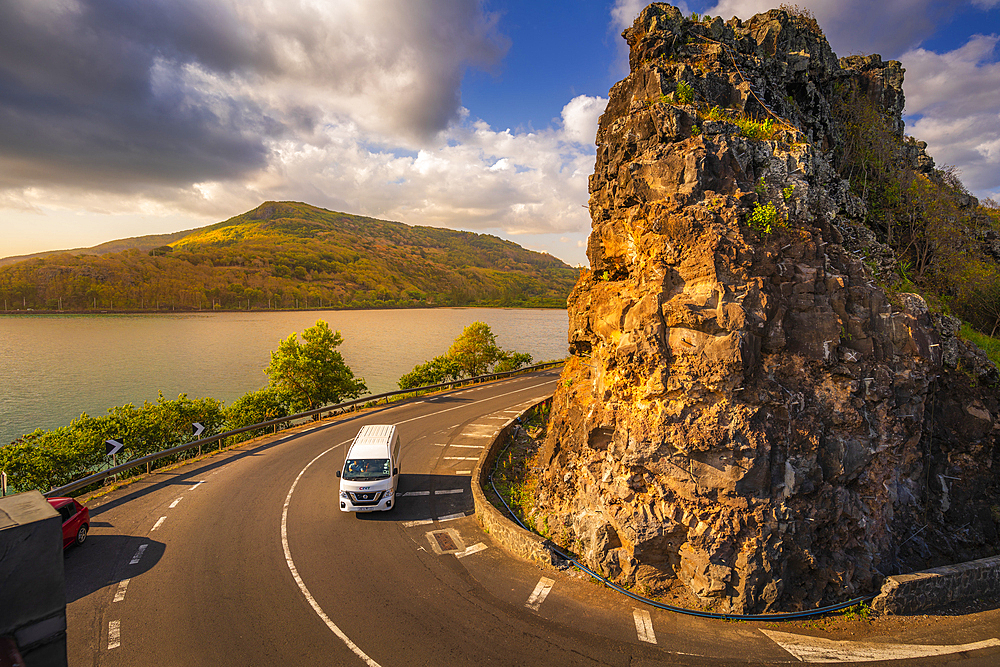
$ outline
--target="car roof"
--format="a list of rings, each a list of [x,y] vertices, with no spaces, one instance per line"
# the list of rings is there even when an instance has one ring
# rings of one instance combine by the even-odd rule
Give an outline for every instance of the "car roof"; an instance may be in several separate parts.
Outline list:
[[[353,443],[348,454],[348,458],[389,458],[389,450],[395,431],[395,425],[366,425],[360,430]]]

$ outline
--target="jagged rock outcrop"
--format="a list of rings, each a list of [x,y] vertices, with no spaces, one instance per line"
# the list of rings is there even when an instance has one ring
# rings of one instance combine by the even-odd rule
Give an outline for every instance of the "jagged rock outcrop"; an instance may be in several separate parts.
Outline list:
[[[552,422],[542,455],[543,472],[536,512],[545,516],[554,538],[575,548],[597,571],[656,592],[675,578],[720,609],[743,613],[811,607],[874,591],[882,578],[914,561],[956,558],[961,549],[945,546],[949,529],[963,525],[965,551],[977,557],[995,553],[996,525],[989,509],[958,517],[991,483],[1000,405],[984,385],[998,381],[993,364],[955,336],[954,322],[932,316],[919,295],[887,296],[874,282],[862,256],[845,247],[845,235],[858,244],[864,207],[830,165],[843,131],[830,110],[838,86],[856,86],[880,100],[896,131],[902,133],[902,67],[876,57],[837,59],[814,22],[776,10],[744,20],[693,22],[669,5],[653,4],[623,33],[630,46],[631,74],[613,88],[598,130],[596,170],[590,181],[592,229],[588,250],[591,266],[569,298],[571,359],[554,398]],[[771,140],[753,139],[723,115],[707,121],[705,112],[714,106],[783,122]],[[770,231],[748,222],[769,203],[777,213]],[[678,81],[689,85],[692,99],[678,99]]]

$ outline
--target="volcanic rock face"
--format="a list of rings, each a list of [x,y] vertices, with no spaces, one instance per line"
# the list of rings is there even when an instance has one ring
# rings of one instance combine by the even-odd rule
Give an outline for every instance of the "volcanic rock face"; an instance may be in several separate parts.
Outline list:
[[[631,48],[629,76],[613,88],[597,134],[597,163],[590,184],[593,229],[588,250],[591,266],[569,298],[571,360],[555,397],[537,509],[558,541],[572,545],[592,566],[614,579],[656,591],[676,577],[700,597],[715,599],[717,608],[742,613],[810,607],[867,593],[919,548],[942,560],[961,556],[913,532],[927,524],[944,533],[955,518],[955,485],[967,503],[983,488],[995,453],[997,396],[974,386],[997,380],[995,367],[955,337],[952,320],[931,317],[920,296],[903,294],[890,299],[874,284],[857,249],[867,237],[854,222],[865,210],[829,164],[842,132],[830,111],[836,86],[854,86],[878,98],[901,134],[902,67],[875,57],[837,60],[815,24],[777,10],[742,21],[691,22],[669,5],[653,4],[623,33]],[[750,117],[783,119],[782,130],[769,141],[752,139],[731,122],[700,118],[711,105],[746,112]],[[990,555],[997,532],[989,511],[962,518],[968,555]],[[770,232],[748,226],[748,219],[769,202],[779,214]],[[693,100],[679,99],[678,80],[691,87]]]

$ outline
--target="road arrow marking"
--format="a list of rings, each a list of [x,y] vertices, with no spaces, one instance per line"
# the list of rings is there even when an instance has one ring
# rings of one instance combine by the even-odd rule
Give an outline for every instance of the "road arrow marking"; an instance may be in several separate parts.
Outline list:
[[[802,662],[815,663],[864,662],[910,659],[938,656],[999,646],[1000,640],[995,638],[967,644],[952,645],[891,644],[867,642],[839,641],[761,629],[761,632],[783,649]]]
[[[201,423],[196,422],[192,424],[193,435],[197,438],[201,435],[205,428]]]
[[[124,443],[118,439],[107,439],[106,442],[106,456],[113,456],[117,454],[124,447]]]

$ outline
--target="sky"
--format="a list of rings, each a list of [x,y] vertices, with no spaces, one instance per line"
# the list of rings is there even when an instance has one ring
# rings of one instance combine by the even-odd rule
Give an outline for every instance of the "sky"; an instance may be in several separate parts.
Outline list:
[[[590,227],[587,181],[594,167],[596,128],[611,86],[627,74],[627,49],[620,35],[647,3],[632,0],[510,0],[1,0],[0,5],[0,257],[95,245],[115,239],[191,229],[239,215],[267,200],[296,200],[334,210],[403,222],[488,233],[555,256],[572,265],[587,265],[585,250]],[[797,4],[814,12],[837,55],[876,53],[905,65],[906,133],[924,141],[938,165],[955,165],[967,187],[978,197],[1000,197],[1000,0],[800,0]],[[684,12],[746,18],[775,6],[763,0],[690,1],[677,4]]]

